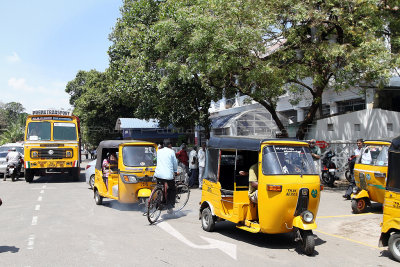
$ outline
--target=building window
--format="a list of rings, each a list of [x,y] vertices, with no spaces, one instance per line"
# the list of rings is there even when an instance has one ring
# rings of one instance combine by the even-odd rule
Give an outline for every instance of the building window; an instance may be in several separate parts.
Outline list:
[[[333,124],[332,123],[328,123],[327,126],[327,130],[330,131],[334,131]]]
[[[354,124],[354,131],[360,131],[360,124]]]
[[[354,99],[345,101],[337,102],[338,108],[338,113],[342,114],[343,113],[356,111],[365,109],[365,100],[361,98],[357,99]]]
[[[391,123],[387,123],[387,131],[393,131],[393,124]]]

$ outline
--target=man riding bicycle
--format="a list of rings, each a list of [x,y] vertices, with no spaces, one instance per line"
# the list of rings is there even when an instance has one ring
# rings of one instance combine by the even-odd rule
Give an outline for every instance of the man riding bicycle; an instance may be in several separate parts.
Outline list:
[[[166,204],[168,209],[168,213],[172,213],[175,205],[176,189],[174,177],[174,174],[177,175],[177,166],[178,166],[176,157],[171,145],[170,141],[164,141],[164,147],[158,150],[157,155],[157,164],[154,175],[157,179],[163,183],[167,183],[167,195]]]

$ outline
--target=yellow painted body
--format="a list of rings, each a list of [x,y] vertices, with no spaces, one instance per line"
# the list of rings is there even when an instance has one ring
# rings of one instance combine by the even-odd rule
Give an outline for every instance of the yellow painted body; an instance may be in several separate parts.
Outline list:
[[[46,116],[40,115],[29,115],[26,122],[24,149],[24,155],[25,169],[63,169],[78,168],[80,159],[79,156],[79,143],[78,122],[75,116],[50,115]],[[27,140],[28,125],[32,122],[49,122],[51,125],[51,136],[50,140]],[[75,124],[76,130],[76,140],[72,140],[66,141],[53,139],[53,122],[62,123],[71,123]],[[59,151],[63,151],[63,154],[61,158],[53,159],[49,156],[48,158],[43,158],[39,156],[33,156],[33,152],[38,153],[37,155],[43,151],[50,151],[48,150]],[[65,151],[71,152],[71,156],[67,156]],[[58,118],[55,120],[52,118]]]
[[[386,182],[387,173],[388,167],[386,166],[370,165],[366,164],[356,163],[354,169],[354,174],[355,182],[358,187],[362,189],[362,191],[356,195],[352,194],[352,198],[359,199],[365,197],[369,198],[372,201],[377,202],[382,204],[384,201]],[[390,142],[378,141],[366,141],[363,145],[370,146],[390,146]],[[381,177],[377,177],[376,173],[377,174],[385,174]]]
[[[150,196],[152,188],[155,186],[155,182],[151,181],[132,183],[127,183],[123,182],[120,174],[132,174],[139,178],[148,177],[153,177],[156,166],[132,167],[125,166],[123,162],[123,147],[128,146],[153,146],[157,151],[157,145],[154,143],[142,141],[144,142],[126,143],[120,144],[118,150],[118,171],[114,173],[110,173],[108,177],[108,184],[107,188],[103,177],[103,173],[101,170],[95,169],[95,179],[94,188],[98,190],[99,194],[103,197],[117,200],[122,203],[135,203],[139,201],[139,198],[146,198]],[[113,191],[113,187],[118,189]]]
[[[249,198],[248,191],[238,191],[235,183],[232,196],[221,195],[221,183],[204,179],[203,182],[201,203],[206,202],[210,206],[213,214],[218,217],[232,222],[238,224],[238,228],[252,232],[260,232],[272,234],[291,232],[295,226],[304,230],[316,229],[315,221],[320,201],[320,179],[318,175],[264,175],[262,172],[262,158],[263,154],[259,151],[258,162],[259,166],[258,170],[258,204],[252,203]],[[297,204],[299,190],[302,188],[308,188],[310,192],[308,210],[314,214],[314,219],[310,224],[298,222],[299,216],[294,216]],[[266,145],[300,146],[308,146],[308,143],[297,141],[278,141],[265,141],[261,145],[261,152]],[[282,185],[282,192],[267,191],[267,185]]]
[[[386,191],[385,194],[385,199],[384,203],[383,214],[382,233],[386,233],[390,230],[395,230],[400,231],[400,193],[391,191]]]

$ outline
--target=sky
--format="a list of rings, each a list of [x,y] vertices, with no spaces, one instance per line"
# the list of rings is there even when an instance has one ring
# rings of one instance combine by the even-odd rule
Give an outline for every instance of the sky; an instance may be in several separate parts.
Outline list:
[[[53,108],[67,110],[72,108],[69,103],[69,96],[65,91],[66,84],[74,78],[79,70],[88,71],[92,69],[103,71],[109,66],[107,51],[111,43],[108,38],[120,14],[119,9],[122,5],[122,0],[22,0],[0,0],[0,102],[4,104],[10,102],[20,102],[24,107],[26,112],[31,114],[32,110]]]

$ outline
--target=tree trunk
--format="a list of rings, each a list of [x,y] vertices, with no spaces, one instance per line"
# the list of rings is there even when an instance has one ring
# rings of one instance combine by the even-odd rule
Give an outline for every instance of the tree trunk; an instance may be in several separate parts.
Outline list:
[[[286,129],[278,116],[277,112],[276,111],[270,104],[265,101],[259,101],[260,104],[269,111],[271,115],[277,126],[281,132],[281,137],[288,137],[288,134]]]
[[[320,88],[318,88],[314,97],[313,96],[313,101],[307,114],[305,118],[301,124],[300,125],[297,131],[296,136],[299,140],[303,140],[304,139],[307,128],[308,125],[312,123],[318,110],[320,106],[320,102],[322,101],[322,94],[323,90]]]

